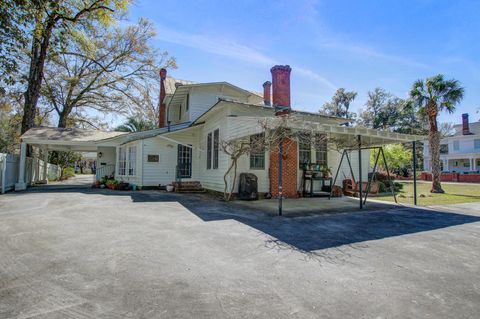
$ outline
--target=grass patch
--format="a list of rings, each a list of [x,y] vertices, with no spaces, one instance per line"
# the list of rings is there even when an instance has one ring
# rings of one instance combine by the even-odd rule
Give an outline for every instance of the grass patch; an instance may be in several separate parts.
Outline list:
[[[480,202],[480,184],[447,184],[443,183],[442,186],[445,192],[444,194],[430,194],[431,182],[417,182],[417,203],[421,206],[442,205],[463,203],[476,202]],[[406,204],[413,204],[413,182],[400,182],[404,185],[402,190],[397,193],[397,199],[399,203]],[[393,201],[393,198],[390,194],[389,196],[375,197],[374,199],[378,200]]]

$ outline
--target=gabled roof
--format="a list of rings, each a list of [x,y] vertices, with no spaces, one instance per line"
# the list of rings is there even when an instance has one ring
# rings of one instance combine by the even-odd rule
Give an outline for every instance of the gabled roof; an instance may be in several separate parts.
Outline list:
[[[186,85],[195,84],[197,83],[193,81],[177,79],[172,77],[167,76],[164,83],[167,96],[168,95],[173,95],[176,89],[176,84],[179,83],[182,85]]]
[[[182,85],[177,87],[169,103],[169,108],[171,104],[173,106],[178,103],[182,103],[182,102],[187,95],[190,89],[197,87],[216,86],[227,86],[237,91],[242,92],[247,95],[254,95],[260,97],[259,93],[250,91],[244,89],[227,82],[209,82],[207,83],[193,83]]]
[[[261,109],[270,111],[274,116],[275,111],[275,107],[256,104],[246,103],[233,100],[225,99],[218,99],[220,100],[209,109],[200,116],[193,122],[194,124],[202,121],[205,116],[215,108],[220,105],[221,102],[239,105],[249,107],[260,110]],[[347,123],[353,120],[338,117],[323,115],[323,114],[304,111],[298,110],[292,110],[292,113],[296,114],[309,116],[313,118],[324,119],[332,123],[342,124]]]
[[[476,121],[478,122],[469,123],[469,128],[470,132],[474,135],[480,135],[480,121]],[[463,125],[461,124],[458,124],[453,126],[454,130],[455,128],[455,134],[452,136],[461,136],[464,134],[462,133]]]

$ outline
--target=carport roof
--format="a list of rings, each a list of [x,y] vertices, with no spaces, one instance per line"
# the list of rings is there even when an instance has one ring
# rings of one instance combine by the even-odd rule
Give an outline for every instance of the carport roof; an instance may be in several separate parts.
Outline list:
[[[74,128],[35,127],[29,130],[21,136],[22,141],[28,144],[35,145],[43,145],[52,150],[92,151],[96,151],[98,145],[104,144],[102,142],[114,137],[129,134],[125,132],[112,132],[96,130],[89,130]]]
[[[101,140],[126,134],[128,133],[124,132],[112,132],[96,130],[89,130],[74,128],[65,128],[43,127],[36,127],[29,130],[21,136],[22,140],[27,142],[32,141],[37,141],[46,140],[51,141],[92,142],[101,141]]]

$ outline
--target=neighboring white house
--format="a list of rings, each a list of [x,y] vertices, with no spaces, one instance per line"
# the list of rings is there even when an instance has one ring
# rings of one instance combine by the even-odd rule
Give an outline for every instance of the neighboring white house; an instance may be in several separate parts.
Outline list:
[[[359,135],[365,145],[379,145],[419,140],[423,137],[387,132],[359,127],[345,127],[346,119],[333,117],[290,109],[290,66],[276,66],[271,69],[273,83],[264,82],[264,95],[246,90],[226,82],[198,83],[178,81],[166,76],[166,70],[161,71],[161,90],[159,128],[148,131],[124,134],[103,135],[99,137],[97,131],[70,130],[51,128],[35,128],[22,135],[22,151],[27,144],[50,150],[65,149],[97,152],[97,176],[114,174],[116,179],[130,182],[142,187],[170,184],[178,178],[184,181],[197,181],[209,190],[224,191],[223,176],[232,160],[220,148],[220,142],[241,138],[246,138],[262,132],[258,120],[268,118],[277,118],[279,109],[272,106],[281,106],[301,119],[295,126],[309,125],[316,134],[324,134],[330,137],[342,137],[356,141]],[[302,187],[302,177],[301,162],[327,164],[335,175],[341,156],[341,150],[336,150],[325,145],[317,149],[308,143],[295,143],[295,150],[284,159],[284,194],[293,198]],[[270,152],[242,156],[238,163],[238,173],[254,173],[258,178],[258,189],[260,193],[270,191],[275,194],[276,190],[275,182],[270,177],[273,171],[278,172],[278,161],[270,160]],[[369,150],[362,150],[362,162],[363,180],[365,181],[370,165]],[[337,185],[341,185],[343,179],[351,177],[350,169],[345,161],[340,169]],[[354,175],[358,179],[359,170],[358,151],[352,151],[351,158]],[[20,179],[17,190],[25,187]],[[232,182],[234,176],[228,176],[228,183]]]
[[[454,126],[455,131],[454,135],[441,139],[440,144],[440,151],[441,169],[443,172],[462,173],[480,173],[480,121],[469,123],[469,118],[468,114],[462,114],[462,123]],[[429,152],[429,146],[428,141],[424,143],[424,148],[423,152],[424,156],[424,171],[431,171],[431,164]]]

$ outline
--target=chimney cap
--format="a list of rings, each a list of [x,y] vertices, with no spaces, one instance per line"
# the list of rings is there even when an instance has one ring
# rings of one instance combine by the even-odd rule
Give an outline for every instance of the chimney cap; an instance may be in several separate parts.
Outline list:
[[[271,68],[271,72],[276,71],[286,71],[290,72],[291,71],[291,67],[288,65],[276,65]]]
[[[167,70],[165,68],[161,68],[159,72],[160,77],[161,79],[165,79],[167,75]]]
[[[263,83],[263,87],[267,86],[271,86],[273,84],[269,81],[267,81]]]

